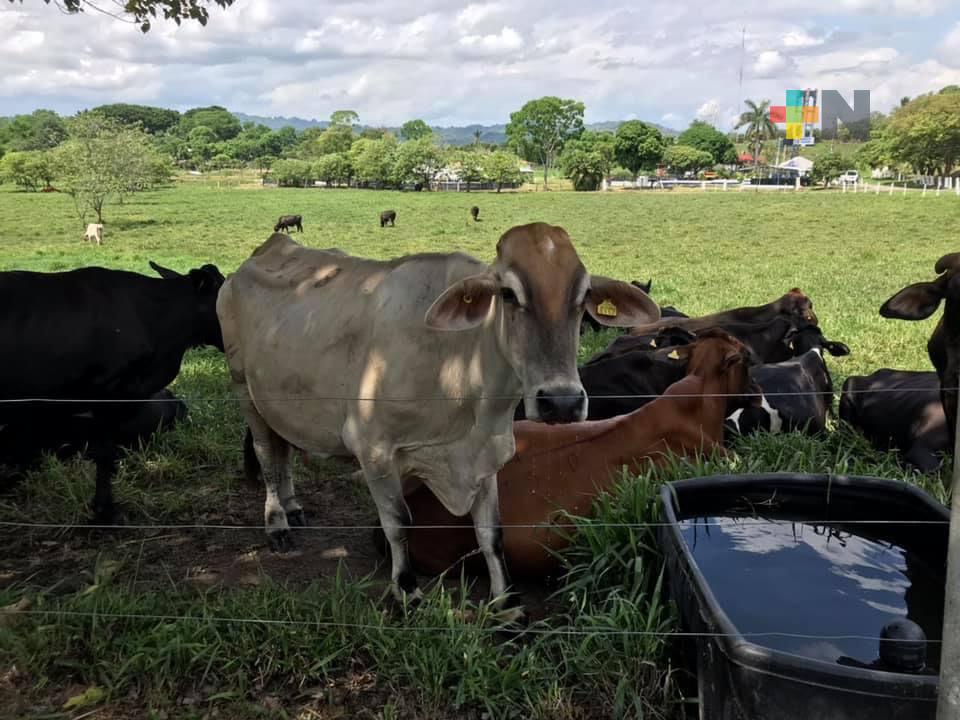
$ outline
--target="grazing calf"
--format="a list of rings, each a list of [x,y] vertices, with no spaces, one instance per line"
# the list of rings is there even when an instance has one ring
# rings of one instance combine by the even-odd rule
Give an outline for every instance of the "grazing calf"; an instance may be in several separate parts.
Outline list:
[[[744,408],[728,418],[730,426],[742,435],[761,429],[772,432],[785,431],[801,431],[813,434],[826,432],[826,420],[833,403],[833,383],[823,355],[825,351],[836,357],[848,355],[850,351],[845,344],[826,340],[817,326],[811,325],[789,333],[788,341],[796,356],[791,360],[755,366],[751,370],[751,377],[761,390],[764,396],[760,405]]]
[[[302,215],[286,215],[280,217],[274,228],[274,232],[278,232],[291,228],[296,228],[299,232],[303,232],[302,221]]]
[[[593,318],[590,314],[585,312],[582,319],[580,330],[582,336],[587,330],[600,331],[604,326]],[[630,283],[648,295],[649,295],[652,283],[652,280],[648,280],[645,284],[635,280]]]
[[[904,288],[884,303],[880,310],[881,317],[914,321],[929,318],[944,302],[944,312],[937,324],[927,344],[928,354],[940,380],[941,396],[950,435],[950,450],[955,446],[958,391],[960,384],[960,253],[951,253],[940,258],[934,267],[938,277],[932,281],[915,283]]]
[[[632,329],[629,334],[644,335],[666,326],[682,327],[693,332],[710,328],[725,328],[730,325],[739,323],[758,324],[769,322],[777,318],[786,318],[792,322],[794,327],[811,324],[817,325],[817,318],[813,311],[813,302],[798,288],[794,288],[783,296],[774,301],[761,306],[737,308],[695,318],[663,318],[656,323]]]
[[[419,593],[407,554],[408,511],[403,492],[423,482],[456,516],[470,513],[490,577],[492,595],[499,596],[508,585],[500,545],[496,472],[514,455],[513,409],[521,398],[531,419],[556,423],[583,420],[588,403],[576,372],[577,330],[584,307],[604,323],[627,326],[659,316],[656,304],[630,284],[588,274],[566,232],[559,227],[536,223],[512,228],[500,237],[494,262],[489,265],[462,253],[427,253],[380,261],[299,246],[286,235],[274,234],[225,282],[217,302],[231,378],[238,394],[266,486],[265,523],[271,545],[282,551],[291,546],[290,527],[303,522],[303,511],[295,494],[289,459],[291,446],[312,454],[357,458],[375,504],[392,554],[391,588],[397,597]],[[615,308],[613,314],[598,312],[600,306]]]
[[[118,439],[144,406],[140,403],[166,388],[178,374],[185,351],[193,347],[210,344],[222,350],[223,345],[214,305],[224,278],[215,266],[207,265],[183,275],[150,263],[163,279],[123,271],[92,267],[57,273],[13,271],[0,273],[0,369],[0,400],[17,400],[22,402],[0,403],[0,425],[52,427],[84,413],[91,415],[88,455],[96,464],[96,490],[93,502],[94,519],[99,525],[119,521],[113,503],[111,482],[118,459]],[[67,400],[71,402],[45,402],[41,399]]]
[[[476,222],[479,220],[479,214],[480,210],[478,206],[472,206],[470,212],[473,220]]]
[[[556,574],[559,563],[548,550],[557,551],[567,546],[566,536],[549,527],[566,513],[589,514],[594,497],[612,486],[622,466],[637,474],[669,461],[671,455],[691,456],[700,453],[723,452],[723,425],[728,409],[727,396],[739,396],[749,391],[749,354],[733,337],[717,332],[677,351],[687,357],[687,374],[659,398],[632,413],[606,420],[551,426],[526,422],[515,423],[516,453],[498,474],[504,553],[512,574],[541,579]],[[407,495],[413,525],[408,532],[409,554],[417,570],[434,575],[450,568],[478,548],[468,520],[448,511],[424,486]]]
[[[391,227],[395,226],[395,221],[397,213],[393,210],[387,210],[380,213],[380,226],[381,228],[385,227],[388,223]]]
[[[63,460],[82,452],[100,430],[91,411],[74,414],[65,414],[54,416],[44,412],[32,418],[29,414],[0,427],[0,463],[20,471],[35,463],[45,453],[50,453]],[[107,428],[119,448],[133,449],[146,442],[156,433],[168,430],[188,415],[187,405],[167,389],[163,389],[148,400],[133,405],[129,416],[123,423]]]
[[[941,465],[941,454],[951,450],[948,426],[940,394],[940,382],[936,373],[881,369],[867,376],[850,376],[843,385],[840,402],[839,418],[856,428],[879,450],[898,449],[903,462],[925,473],[937,472]]]
[[[84,237],[84,241],[96,242],[97,245],[102,245],[103,225],[99,223],[87,225]]]

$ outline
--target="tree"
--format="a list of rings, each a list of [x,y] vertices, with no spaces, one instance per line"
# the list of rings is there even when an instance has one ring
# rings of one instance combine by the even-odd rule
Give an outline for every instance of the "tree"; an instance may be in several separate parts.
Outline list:
[[[388,134],[386,128],[372,128],[368,127],[363,129],[360,134],[360,138],[376,140],[381,139]]]
[[[332,113],[330,117],[330,125],[334,127],[341,127],[352,128],[352,126],[359,123],[359,116],[355,111],[349,110],[337,110]]]
[[[39,109],[28,115],[19,115],[12,118],[5,124],[0,132],[0,144],[5,145],[8,150],[21,151],[42,150],[54,147],[67,138],[67,130],[62,120],[54,111]]]
[[[331,125],[310,143],[303,148],[304,154],[309,157],[321,157],[328,154],[337,153],[344,153],[349,151],[354,141],[354,136],[351,127],[347,125]]]
[[[571,179],[575,190],[582,191],[593,191],[598,189],[613,167],[616,141],[614,134],[585,131],[580,138],[568,141],[558,161],[565,176]]]
[[[424,137],[417,140],[408,141],[400,144],[397,150],[394,166],[393,179],[399,185],[408,182],[420,181],[427,189],[445,163],[440,149],[434,144],[432,137]]]
[[[0,161],[0,180],[12,182],[22,189],[31,191],[35,191],[50,185],[55,176],[55,165],[49,151],[15,151],[6,154]]]
[[[852,134],[850,129],[845,125],[840,125],[837,131],[836,138],[839,142],[850,142],[852,138]]]
[[[120,103],[98,106],[91,111],[112,118],[125,125],[140,125],[144,131],[153,134],[159,134],[176,127],[180,119],[180,112],[163,108],[142,105]]]
[[[484,157],[484,172],[487,178],[497,185],[496,190],[499,194],[504,184],[519,184],[522,179],[519,167],[520,158],[513,154],[502,150],[497,150]]]
[[[315,174],[329,186],[340,184],[349,183],[353,173],[353,168],[348,153],[344,152],[327,154],[320,158],[315,165],[314,170]]]
[[[917,171],[926,173],[939,172],[951,174],[960,156],[960,93],[942,93],[921,95],[893,112],[885,134],[889,139],[891,155],[897,160],[908,163]]]
[[[127,194],[150,188],[169,178],[171,170],[169,160],[155,150],[148,136],[137,127],[125,126],[113,119],[85,111],[68,122],[69,139],[55,150],[55,159],[59,188],[72,196],[81,221],[91,211],[95,213],[98,223],[103,223],[103,208],[114,199],[121,200]]]
[[[306,186],[314,181],[316,175],[314,166],[310,163],[306,161],[297,159],[280,159],[273,163],[271,170],[271,174],[277,181],[280,186]]]
[[[755,175],[759,167],[760,153],[764,141],[776,136],[777,128],[770,118],[769,112],[770,100],[764,100],[758,103],[752,100],[746,100],[745,103],[748,109],[740,115],[736,128],[745,127],[745,139],[753,145],[754,169]]]
[[[484,171],[484,154],[476,150],[459,150],[452,154],[452,161],[458,166],[460,178],[467,183],[467,193],[471,188],[471,183],[476,182],[482,182],[485,176]]]
[[[547,188],[549,171],[568,140],[579,136],[583,131],[584,106],[582,102],[550,96],[546,96],[526,103],[519,111],[511,113],[510,121],[506,127],[506,133],[510,146],[520,155],[526,159],[541,163],[544,171],[544,187]]]
[[[433,131],[423,120],[415,119],[404,123],[400,130],[400,136],[405,140],[416,140],[431,135]]]
[[[815,182],[823,182],[824,189],[828,186],[829,182],[840,176],[845,170],[846,164],[844,160],[838,153],[830,152],[817,158],[811,171],[811,179]]]
[[[631,171],[635,178],[644,169],[652,169],[662,158],[665,147],[665,142],[659,130],[638,120],[623,122],[616,131],[614,149],[616,162]]]
[[[378,140],[362,138],[355,142],[351,148],[349,155],[354,171],[354,176],[361,182],[367,184],[371,183],[384,185],[389,182],[393,172],[397,144],[395,138],[388,134]]]
[[[693,147],[709,153],[712,157],[714,164],[732,164],[736,162],[736,152],[733,144],[729,137],[708,123],[695,119],[688,128],[677,139],[678,144]]]
[[[191,109],[184,113],[179,124],[180,132],[187,136],[194,127],[203,126],[210,128],[219,140],[228,140],[238,135],[241,131],[241,125],[237,118],[230,113],[225,108],[218,106],[211,106]]]
[[[116,3],[120,10],[106,10],[86,0],[54,0],[57,7],[69,14],[79,13],[89,8],[96,12],[139,25],[142,32],[149,32],[153,20],[161,13],[164,19],[172,20],[179,26],[183,20],[194,20],[205,26],[209,17],[208,5],[214,4],[224,9],[232,5],[235,0],[121,0]],[[48,6],[52,0],[43,0]],[[117,11],[124,15],[116,15]],[[10,0],[11,4],[16,0]]]
[[[695,172],[713,164],[713,156],[709,153],[696,148],[680,144],[675,144],[666,149],[663,156],[663,162],[675,171],[682,173],[690,171]]]

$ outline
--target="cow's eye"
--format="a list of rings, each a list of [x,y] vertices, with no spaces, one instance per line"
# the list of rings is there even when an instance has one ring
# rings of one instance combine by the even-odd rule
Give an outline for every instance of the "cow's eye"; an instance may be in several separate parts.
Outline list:
[[[508,303],[515,305],[519,304],[518,298],[513,290],[507,287],[502,287],[500,290],[500,295],[503,300]]]

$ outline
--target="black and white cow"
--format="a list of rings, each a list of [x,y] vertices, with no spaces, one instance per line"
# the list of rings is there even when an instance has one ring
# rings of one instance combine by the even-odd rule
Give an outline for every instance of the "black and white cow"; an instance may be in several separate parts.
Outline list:
[[[225,278],[214,265],[206,265],[183,275],[150,262],[160,279],[131,272],[94,267],[54,273],[14,271],[0,273],[0,426],[55,427],[72,423],[71,418],[88,414],[87,454],[96,464],[96,490],[93,502],[94,521],[103,525],[120,521],[113,504],[111,482],[128,425],[144,411],[143,403],[165,389],[178,374],[186,350],[209,344],[223,351],[223,341],[214,303]]]
[[[818,326],[810,325],[789,332],[786,338],[789,347],[795,355],[791,360],[751,367],[751,378],[761,389],[764,397],[760,407],[751,407],[733,414],[728,420],[733,428],[743,435],[761,429],[772,431],[801,431],[813,434],[825,432],[827,415],[831,412],[833,397],[833,382],[824,358],[824,351],[836,357],[848,355],[850,351],[846,344],[826,340]]]
[[[839,411],[840,419],[855,427],[879,450],[898,449],[903,462],[926,473],[935,472],[941,465],[941,453],[952,451],[948,426],[940,394],[940,381],[936,372],[925,372],[881,369],[867,376],[850,376],[842,387]]]

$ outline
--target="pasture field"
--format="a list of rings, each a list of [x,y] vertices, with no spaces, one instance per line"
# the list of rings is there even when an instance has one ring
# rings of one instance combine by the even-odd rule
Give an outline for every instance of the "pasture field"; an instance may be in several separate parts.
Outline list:
[[[284,557],[269,553],[262,529],[262,493],[240,477],[242,422],[229,390],[224,363],[217,351],[191,351],[173,389],[189,403],[190,416],[181,426],[127,457],[114,484],[128,527],[109,531],[64,527],[84,524],[94,481],[89,464],[48,461],[22,481],[0,483],[0,606],[27,612],[0,612],[0,718],[413,718],[502,718],[679,717],[688,705],[662,632],[673,628],[672,612],[659,601],[661,566],[650,527],[609,527],[613,524],[656,521],[658,487],[663,480],[721,472],[796,471],[871,474],[917,482],[945,500],[940,479],[911,475],[842,426],[822,440],[789,435],[740,440],[731,456],[680,462],[643,478],[624,478],[613,495],[601,497],[595,520],[580,519],[569,576],[547,591],[521,587],[534,620],[524,634],[498,633],[498,619],[480,604],[482,583],[471,589],[457,578],[430,584],[425,606],[407,611],[381,599],[387,577],[369,538],[377,515],[364,487],[353,482],[351,465],[317,461],[297,468],[299,494],[314,526],[297,533],[298,550]],[[181,271],[209,262],[230,273],[270,234],[279,214],[303,214],[305,244],[383,258],[410,252],[461,250],[490,260],[499,234],[513,225],[542,219],[568,229],[588,270],[625,279],[653,279],[652,297],[694,315],[736,306],[763,304],[798,286],[811,296],[826,337],[849,344],[851,356],[827,359],[838,389],[845,376],[885,367],[929,369],[924,345],[935,321],[908,323],[881,319],[877,308],[904,284],[933,278],[933,264],[954,249],[960,204],[957,198],[833,193],[427,193],[239,188],[192,182],[133,197],[107,208],[103,246],[88,246],[68,196],[0,191],[0,269],[59,270],[94,264],[149,273],[148,259]],[[380,229],[377,217],[383,209],[397,209],[397,227]],[[581,354],[590,355],[611,337],[587,335]],[[473,203],[481,206],[480,223],[468,217]]]

